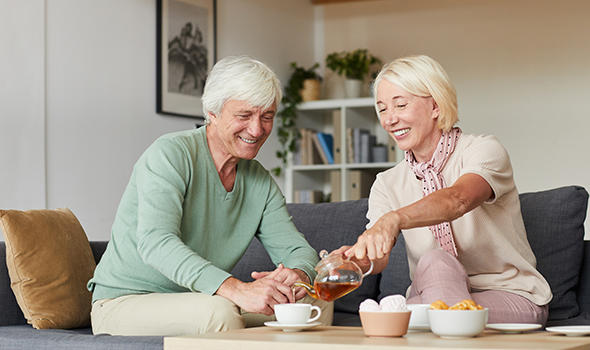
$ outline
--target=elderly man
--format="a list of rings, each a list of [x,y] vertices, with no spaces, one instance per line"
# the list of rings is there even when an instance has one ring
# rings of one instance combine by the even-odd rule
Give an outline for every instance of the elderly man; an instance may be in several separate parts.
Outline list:
[[[318,260],[316,253],[297,230],[288,215],[281,192],[267,171],[254,158],[270,134],[281,95],[281,87],[276,75],[262,63],[246,56],[222,58],[212,69],[206,83],[202,99],[207,125],[198,129],[168,134],[159,138],[145,151],[136,164],[118,209],[107,249],[87,287],[93,292],[92,322],[93,332],[117,335],[173,335],[220,331],[259,324],[272,318],[274,304],[295,302],[305,297],[304,290],[292,288],[295,281],[311,281],[315,276],[314,267]],[[241,282],[229,273],[256,235],[278,267],[273,271],[253,272],[254,282]],[[331,305],[319,302],[323,309],[323,323],[331,322]]]

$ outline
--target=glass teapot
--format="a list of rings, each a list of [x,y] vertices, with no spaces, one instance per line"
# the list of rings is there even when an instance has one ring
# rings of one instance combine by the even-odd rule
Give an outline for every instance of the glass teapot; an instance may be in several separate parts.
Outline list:
[[[312,298],[328,301],[332,301],[341,297],[351,292],[360,286],[363,278],[371,273],[373,269],[373,264],[372,260],[369,270],[363,274],[361,268],[354,262],[346,258],[341,254],[335,254],[329,255],[326,250],[322,250],[319,254],[321,259],[315,267],[315,269],[318,273],[313,283],[313,287],[305,282],[295,282],[293,286],[303,287]]]

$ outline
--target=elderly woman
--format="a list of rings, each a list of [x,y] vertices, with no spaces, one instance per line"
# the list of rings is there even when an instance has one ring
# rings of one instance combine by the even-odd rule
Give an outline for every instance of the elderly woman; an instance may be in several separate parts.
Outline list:
[[[131,178],[121,200],[112,229],[112,237],[88,287],[93,293],[92,322],[93,332],[117,335],[163,335],[196,334],[258,325],[272,318],[274,304],[294,302],[304,297],[304,290],[292,291],[293,283],[301,280],[309,282],[315,278],[314,267],[318,260],[316,253],[294,226],[286,209],[283,196],[268,172],[254,158],[270,134],[278,104],[281,98],[281,87],[276,75],[263,63],[246,56],[222,58],[213,68],[207,80],[202,100],[207,122],[205,127],[165,135],[159,138],[147,149],[134,166]],[[278,267],[275,271],[253,272],[254,282],[242,282],[229,273],[256,235]],[[331,310],[323,309],[323,322],[331,323]]]
[[[431,303],[439,299],[450,305],[468,298],[489,309],[489,322],[508,322],[545,323],[548,315],[548,304],[552,297],[549,285],[536,269],[536,259],[527,240],[509,156],[495,136],[480,136],[464,134],[455,124],[458,120],[456,93],[442,67],[429,56],[412,56],[398,59],[384,66],[374,84],[375,105],[382,126],[405,153],[405,161],[378,175],[370,193],[367,230],[360,236],[354,246],[339,249],[348,256],[353,256],[366,265],[368,259],[375,261],[375,273],[381,272],[387,263],[390,252],[400,232],[404,235],[412,283],[408,292],[408,303]]]

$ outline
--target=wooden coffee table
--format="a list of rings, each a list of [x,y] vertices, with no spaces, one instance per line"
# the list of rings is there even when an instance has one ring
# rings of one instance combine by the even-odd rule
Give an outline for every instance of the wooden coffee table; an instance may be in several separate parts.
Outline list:
[[[538,332],[511,334],[502,333],[487,330],[477,337],[460,339],[443,339],[430,332],[409,332],[403,337],[398,338],[382,337],[365,337],[361,327],[335,327],[319,327],[299,332],[288,333],[281,330],[265,327],[251,328],[218,333],[210,333],[198,336],[174,337],[165,337],[164,342],[164,350],[217,349],[262,350],[266,349],[279,350],[305,350],[338,349],[338,350],[379,348],[419,349],[423,350],[438,349],[558,349],[590,349],[590,337],[570,337],[542,331]]]

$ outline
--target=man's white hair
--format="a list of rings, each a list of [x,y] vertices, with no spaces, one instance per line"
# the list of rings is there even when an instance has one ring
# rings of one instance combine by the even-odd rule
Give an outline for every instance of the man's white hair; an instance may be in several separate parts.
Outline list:
[[[275,73],[263,63],[248,56],[229,56],[222,59],[215,64],[208,76],[206,81],[202,98],[203,110],[205,117],[205,123],[208,124],[210,120],[210,114],[219,115],[224,104],[229,100],[240,100],[247,101],[252,107],[261,107],[265,109],[275,103],[278,109],[282,96],[282,91],[280,82]]]

